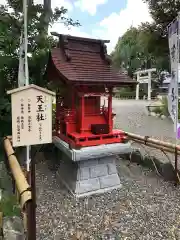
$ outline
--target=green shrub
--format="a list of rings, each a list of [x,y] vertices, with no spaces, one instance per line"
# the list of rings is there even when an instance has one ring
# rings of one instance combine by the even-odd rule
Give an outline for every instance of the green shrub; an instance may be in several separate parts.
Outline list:
[[[135,98],[136,96],[136,90],[135,90],[128,88],[119,88],[117,93],[116,91],[115,97],[124,98]],[[139,94],[139,98],[142,99],[145,95],[147,98],[147,93],[142,89],[140,89]]]
[[[123,88],[119,89],[119,90],[115,95],[116,97],[123,98],[135,98],[136,94],[136,92],[131,90],[132,89],[126,88]]]
[[[162,115],[162,108],[159,106],[158,106],[154,108],[153,111],[154,113]]]
[[[158,113],[162,115],[169,116],[168,105],[168,101],[167,97],[163,97],[161,101],[162,106],[161,107],[157,106],[157,107],[153,109],[153,112]],[[178,117],[180,120],[180,101],[179,99],[178,112]]]
[[[0,201],[0,211],[2,211],[4,216],[20,216],[20,209],[19,204],[18,204],[15,196],[13,195],[9,195],[11,196],[2,196],[2,199]]]
[[[163,97],[162,100],[162,114],[166,116],[169,116],[168,106],[168,102],[167,97]]]

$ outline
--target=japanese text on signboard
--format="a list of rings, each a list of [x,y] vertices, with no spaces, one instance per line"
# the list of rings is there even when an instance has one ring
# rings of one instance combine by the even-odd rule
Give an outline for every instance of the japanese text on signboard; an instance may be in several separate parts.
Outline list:
[[[36,97],[37,108],[36,113],[37,111],[36,118],[37,122],[38,120],[39,126],[39,139],[41,142],[42,138],[42,131],[43,133],[42,123],[45,119],[46,120],[47,115],[46,117],[47,103],[46,105],[47,100],[45,96],[41,95],[39,95],[37,96]]]

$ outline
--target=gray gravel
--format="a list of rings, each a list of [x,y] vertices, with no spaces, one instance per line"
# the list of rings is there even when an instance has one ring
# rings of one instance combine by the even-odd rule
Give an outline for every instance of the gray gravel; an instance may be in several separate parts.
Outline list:
[[[153,103],[153,101],[151,102],[140,100],[141,101],[131,100],[119,100],[113,99],[113,109],[116,114],[116,121],[115,126],[129,132],[135,133],[137,134],[146,136],[147,135],[162,140],[171,142],[175,142],[175,136],[173,128],[173,124],[171,120],[168,118],[163,120],[159,118],[157,118],[153,116],[148,116],[146,108],[146,106]]]
[[[144,136],[149,136],[156,139],[173,143],[176,143],[173,123],[170,118],[163,119],[157,118],[153,116],[149,116],[146,107],[147,105],[152,104],[154,105],[154,101],[132,100],[121,100],[113,99],[113,110],[116,114],[116,118],[115,127],[119,129],[122,129],[126,131]],[[143,155],[150,155],[162,160],[164,162],[169,162],[169,160],[174,164],[174,154],[167,154],[167,156],[159,150],[142,146],[141,144],[133,143],[134,147],[140,149]],[[180,140],[178,140],[177,143],[180,144]],[[180,162],[180,156],[178,161]]]
[[[131,240],[135,239],[154,240],[163,240],[180,239],[180,235],[178,229],[180,229],[180,195],[179,188],[174,187],[172,183],[165,182],[154,173],[147,169],[143,169],[142,167],[127,161],[117,160],[119,174],[122,184],[122,188],[112,192],[79,200],[75,200],[68,192],[61,183],[55,171],[51,166],[54,162],[50,159],[37,163],[37,202],[38,206],[37,211],[37,232],[38,240],[72,240],[79,239],[83,240],[94,239],[122,239]],[[114,106],[117,114],[117,121],[122,129],[144,135],[159,136],[165,139],[173,139],[172,128],[172,124],[167,120],[151,119],[145,114],[145,109],[133,101],[129,102],[126,107],[122,102],[114,102]]]
[[[128,166],[128,161],[117,160],[118,164],[119,173],[122,184],[122,188],[118,190],[98,196],[75,200],[62,185],[54,171],[49,170],[47,161],[42,162],[37,165],[37,190],[38,202],[37,214],[38,236],[38,240],[80,239],[138,239],[151,240],[179,239],[172,236],[177,233],[180,222],[179,214],[180,210],[180,193],[178,188],[174,187],[172,183],[168,183],[159,178],[152,172],[137,165],[132,163]]]

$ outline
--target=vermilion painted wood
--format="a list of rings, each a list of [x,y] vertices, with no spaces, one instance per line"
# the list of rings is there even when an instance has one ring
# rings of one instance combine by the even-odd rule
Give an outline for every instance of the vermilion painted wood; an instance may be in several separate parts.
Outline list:
[[[52,49],[49,60],[46,72],[49,81],[52,81],[58,83],[62,82],[67,90],[61,97],[57,96],[56,103],[56,128],[55,135],[70,144],[71,147],[76,148],[123,142],[126,138],[122,131],[113,130],[113,119],[115,115],[112,111],[112,97],[113,87],[118,86],[131,85],[135,83],[135,81],[131,80],[128,76],[116,70],[111,66],[111,62],[107,54],[105,42],[101,40],[87,39],[63,35],[59,35],[59,43],[57,48]],[[101,96],[106,96],[108,100],[108,107],[101,106]],[[108,131],[105,135],[104,133]]]

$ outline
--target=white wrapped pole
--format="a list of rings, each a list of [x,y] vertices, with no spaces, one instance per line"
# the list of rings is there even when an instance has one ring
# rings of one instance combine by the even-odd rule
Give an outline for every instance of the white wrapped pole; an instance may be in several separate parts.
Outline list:
[[[28,51],[28,44],[27,27],[27,9],[28,5],[27,4],[27,0],[23,0],[23,5],[24,21],[24,56],[25,62],[24,60],[25,64],[25,84],[26,86],[29,85],[29,78],[28,61],[28,55],[27,57]],[[26,162],[27,170],[29,173],[30,169],[30,146],[27,146],[26,151]]]

